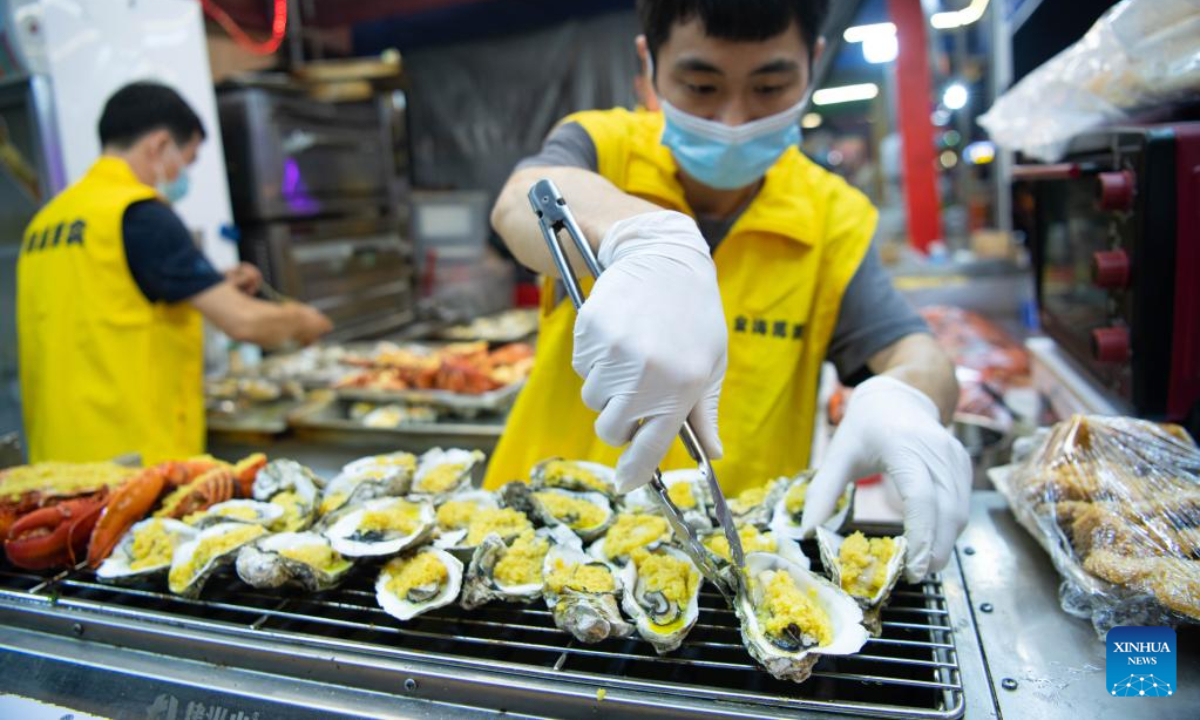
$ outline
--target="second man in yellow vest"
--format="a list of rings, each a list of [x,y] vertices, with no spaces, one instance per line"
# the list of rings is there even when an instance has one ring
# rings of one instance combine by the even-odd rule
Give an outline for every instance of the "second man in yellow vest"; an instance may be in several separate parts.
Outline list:
[[[552,455],[614,463],[623,492],[647,483],[655,466],[667,469],[691,464],[676,437],[686,418],[696,430],[729,494],[808,467],[820,363],[829,358],[857,389],[807,496],[804,525],[812,527],[829,517],[845,483],[878,472],[887,472],[903,499],[909,577],[916,579],[945,565],[967,517],[971,472],[968,454],[944,427],[958,399],[952,364],[889,283],[871,246],[877,215],[865,197],[799,153],[799,118],[810,90],[809,72],[824,43],[817,35],[827,9],[824,0],[638,0],[644,35],[637,40],[662,112],[594,111],[570,116],[551,133],[541,154],[520,164],[497,200],[492,223],[519,261],[546,275],[537,361],[489,467],[487,486],[527,476],[530,465]],[[606,269],[578,316],[556,288],[554,266],[525,196],[532,183],[548,177],[561,189]]]

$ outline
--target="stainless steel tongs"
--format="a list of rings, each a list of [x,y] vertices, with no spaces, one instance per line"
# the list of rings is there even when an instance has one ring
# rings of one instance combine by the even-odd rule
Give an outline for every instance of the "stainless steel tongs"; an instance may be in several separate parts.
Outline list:
[[[534,184],[528,196],[567,292],[577,310],[586,302],[582,289],[557,234],[563,230],[567,231],[593,277],[599,277],[604,270],[557,187],[549,179],[543,179]],[[732,516],[709,459],[690,424],[685,422],[679,434],[685,448],[697,464],[709,487],[715,506],[718,521],[728,541],[732,560],[739,571],[744,567],[744,553]],[[660,471],[656,468],[649,484],[652,494],[661,504],[670,523],[684,550],[707,578],[720,588],[725,588],[727,583],[697,537],[693,529],[684,522],[682,515],[669,496]]]

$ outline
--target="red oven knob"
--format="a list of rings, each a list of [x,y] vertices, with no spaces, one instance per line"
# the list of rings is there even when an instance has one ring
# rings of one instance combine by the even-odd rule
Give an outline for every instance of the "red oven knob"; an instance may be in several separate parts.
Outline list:
[[[1094,357],[1098,362],[1113,363],[1120,363],[1128,360],[1130,353],[1130,342],[1128,330],[1122,327],[1109,327],[1092,330],[1092,348]]]
[[[1092,271],[1093,283],[1098,287],[1106,289],[1119,289],[1128,287],[1130,280],[1130,260],[1128,254],[1123,250],[1118,250],[1108,251],[1098,251],[1093,254]]]
[[[1103,172],[1098,175],[1100,195],[1099,199],[1100,209],[1107,211],[1126,211],[1131,209],[1133,205],[1135,182],[1135,175],[1129,171]]]

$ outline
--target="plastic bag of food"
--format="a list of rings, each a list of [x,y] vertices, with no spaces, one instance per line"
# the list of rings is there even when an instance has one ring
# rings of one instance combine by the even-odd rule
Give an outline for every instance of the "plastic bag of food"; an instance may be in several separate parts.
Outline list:
[[[1200,87],[1200,5],[1194,0],[1123,0],[1104,14],[1083,38],[1038,68],[999,98],[979,122],[999,146],[1023,152],[1041,161],[1055,162],[1062,156],[1071,138],[1087,129],[1128,119],[1129,113],[1187,99]]]
[[[1122,417],[1076,416],[1053,427],[1039,447],[1006,478],[996,478],[1019,522],[1044,546],[1063,579],[1059,596],[1065,612],[1090,620],[1100,637],[1117,625],[1173,625],[1200,622],[1200,450],[1181,427]]]

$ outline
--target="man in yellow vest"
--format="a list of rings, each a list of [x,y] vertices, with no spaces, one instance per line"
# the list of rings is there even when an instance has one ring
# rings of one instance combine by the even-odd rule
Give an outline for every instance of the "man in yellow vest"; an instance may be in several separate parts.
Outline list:
[[[187,166],[194,162],[205,133],[198,116],[173,89],[153,83],[135,83],[118,90],[106,103],[98,127],[103,154],[81,179],[49,202],[32,220],[24,236],[17,267],[19,369],[26,436],[31,461],[94,461],[138,451],[146,463],[199,454],[204,448],[202,315],[233,339],[271,346],[294,340],[307,344],[332,328],[327,317],[302,304],[272,304],[251,297],[262,279],[257,270],[245,264],[225,275],[216,272],[194,243],[191,235],[170,206],[187,192]]]
[[[856,391],[807,496],[804,525],[812,527],[828,517],[847,482],[885,471],[903,498],[910,578],[944,567],[967,517],[971,470],[967,453],[944,427],[958,398],[952,364],[890,283],[871,244],[877,213],[864,196],[804,157],[797,147],[812,63],[824,44],[817,34],[827,9],[824,0],[638,0],[644,35],[636,39],[662,112],[590,111],[569,116],[552,131],[539,155],[518,165],[495,205],[492,223],[519,261],[545,275],[537,361],[489,466],[488,487],[526,476],[531,464],[552,455],[614,463],[623,492],[647,482],[654,468],[694,467],[676,436],[687,418],[715,464],[723,489],[731,495],[808,467],[820,365],[829,358]],[[577,316],[554,279],[555,269],[525,195],[539,178],[550,178],[561,189],[606,269]]]

